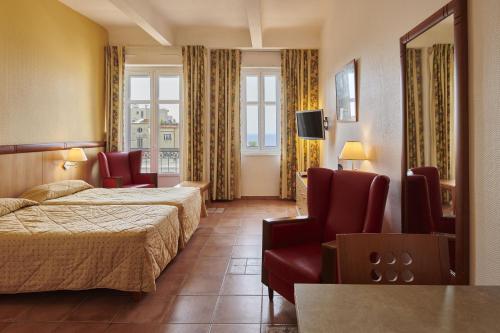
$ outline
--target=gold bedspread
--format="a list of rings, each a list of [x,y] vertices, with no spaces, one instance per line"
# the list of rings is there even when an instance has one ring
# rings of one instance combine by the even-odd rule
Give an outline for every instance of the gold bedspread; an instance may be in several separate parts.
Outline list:
[[[175,256],[178,250],[179,226],[177,208],[169,206],[144,206],[140,205],[128,206],[87,206],[34,206],[23,208],[0,217],[0,293],[11,293],[56,290],[77,290],[99,288],[107,288],[128,291],[137,291],[150,292],[155,290],[155,280],[166,266]]]
[[[180,232],[179,245],[180,249],[184,248],[198,226],[200,221],[201,207],[201,196],[199,188],[181,187],[179,188],[94,188],[85,190],[69,195],[54,199],[41,202],[42,205],[139,205],[167,205],[174,206],[178,208],[180,226]]]

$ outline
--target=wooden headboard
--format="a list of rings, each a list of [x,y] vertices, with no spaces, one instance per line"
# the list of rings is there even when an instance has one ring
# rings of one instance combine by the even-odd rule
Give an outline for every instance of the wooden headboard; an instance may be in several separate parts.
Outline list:
[[[99,186],[99,174],[97,160],[97,153],[104,150],[105,142],[67,142],[36,144],[14,145],[0,145],[0,198],[12,197],[16,197],[29,188],[38,185],[61,180],[74,179],[82,179],[95,186]],[[67,170],[62,169],[70,148],[83,148],[88,158],[86,162],[78,163],[77,167],[73,167]]]

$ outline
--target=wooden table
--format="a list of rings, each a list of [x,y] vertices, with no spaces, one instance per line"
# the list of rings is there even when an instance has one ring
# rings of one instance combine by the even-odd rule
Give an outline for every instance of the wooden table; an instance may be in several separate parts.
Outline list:
[[[208,216],[205,203],[205,193],[209,191],[210,183],[211,182],[197,181],[184,181],[174,187],[192,187],[199,188],[200,190],[202,203],[201,201],[201,216],[204,217]]]
[[[296,308],[299,328],[299,333],[367,332],[500,332],[500,287],[452,286],[420,286],[374,285],[295,284],[295,291]]]

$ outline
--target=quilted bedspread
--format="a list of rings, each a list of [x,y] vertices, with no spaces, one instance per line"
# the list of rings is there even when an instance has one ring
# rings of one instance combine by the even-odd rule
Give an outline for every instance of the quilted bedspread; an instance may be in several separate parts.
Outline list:
[[[199,188],[181,187],[179,188],[116,188],[112,189],[106,188],[94,188],[85,190],[55,199],[43,201],[41,205],[170,205],[178,208],[180,228],[179,248],[184,248],[198,226],[200,221],[201,207],[201,196]]]
[[[107,288],[128,291],[137,291],[150,292],[155,290],[155,280],[166,266],[177,254],[178,248],[179,226],[177,208],[170,206],[145,206],[141,205],[127,206],[77,206],[32,206],[20,209],[0,217],[0,293],[10,293],[57,290],[76,290],[100,288]]]

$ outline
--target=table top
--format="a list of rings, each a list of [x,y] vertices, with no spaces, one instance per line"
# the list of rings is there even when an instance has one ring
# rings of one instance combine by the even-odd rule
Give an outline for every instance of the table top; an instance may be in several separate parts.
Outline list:
[[[385,285],[295,284],[296,309],[300,333],[367,332],[500,332],[500,287],[460,286],[417,286]]]
[[[210,184],[209,182],[199,181],[184,181],[174,187],[195,187],[199,188],[203,191],[209,190],[208,189]]]
[[[451,188],[455,188],[456,184],[455,180],[440,180],[440,185],[443,187]]]

